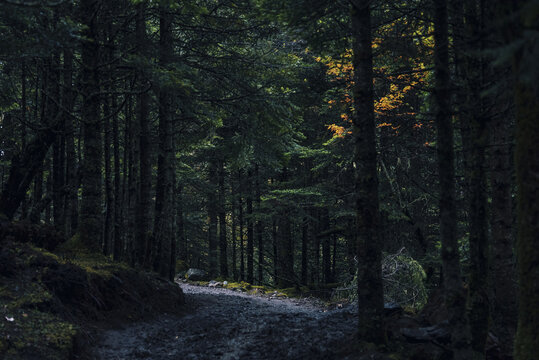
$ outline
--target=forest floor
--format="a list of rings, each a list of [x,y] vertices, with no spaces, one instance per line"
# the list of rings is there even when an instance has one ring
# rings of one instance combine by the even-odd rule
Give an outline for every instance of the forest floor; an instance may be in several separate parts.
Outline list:
[[[343,359],[348,357],[343,352],[343,344],[351,341],[357,326],[357,309],[354,305],[327,307],[319,300],[311,298],[299,299],[277,298],[268,296],[252,295],[227,289],[198,286],[182,283],[181,287],[185,294],[186,306],[186,315],[162,315],[155,320],[126,325],[124,328],[105,331],[95,349],[94,358],[106,360],[121,359],[183,359],[187,360],[210,359]]]

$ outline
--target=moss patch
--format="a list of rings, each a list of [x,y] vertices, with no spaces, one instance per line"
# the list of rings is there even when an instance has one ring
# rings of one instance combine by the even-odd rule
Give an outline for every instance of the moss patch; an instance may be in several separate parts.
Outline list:
[[[136,271],[123,263],[115,263],[110,258],[84,250],[76,237],[62,244],[57,250],[49,251],[28,242],[21,243],[5,237],[0,239],[1,244],[0,253],[0,359],[35,359],[39,353],[39,359],[53,360],[70,358],[82,352],[93,336],[87,336],[101,328],[149,317],[162,312],[178,313],[182,310],[183,294],[179,287],[150,273]],[[31,236],[38,236],[33,227]],[[20,238],[23,229],[18,228]]]

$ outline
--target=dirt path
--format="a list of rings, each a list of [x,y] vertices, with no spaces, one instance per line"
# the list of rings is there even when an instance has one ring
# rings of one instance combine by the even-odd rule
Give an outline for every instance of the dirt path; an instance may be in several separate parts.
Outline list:
[[[110,360],[149,359],[175,359],[179,360],[218,359],[226,360],[241,359],[336,359],[339,345],[354,332],[357,320],[352,307],[327,311],[313,302],[305,300],[275,299],[249,295],[225,289],[201,287],[181,284],[186,296],[188,315],[180,317],[171,317],[163,316],[155,321],[131,325],[124,329],[106,331],[97,349],[96,359]]]

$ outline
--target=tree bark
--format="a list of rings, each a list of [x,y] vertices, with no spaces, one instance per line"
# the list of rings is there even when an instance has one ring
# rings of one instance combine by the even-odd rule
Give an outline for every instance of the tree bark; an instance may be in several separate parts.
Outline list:
[[[212,158],[209,165],[209,176],[210,188],[208,196],[208,201],[207,205],[209,221],[208,235],[209,257],[209,273],[210,277],[216,277],[218,274],[218,251],[217,228],[218,216],[216,195],[218,183],[217,167],[216,160]]]
[[[139,135],[139,144],[140,148],[139,157],[139,178],[140,176],[138,212],[137,210],[138,226],[136,236],[136,242],[137,262],[139,266],[148,268],[148,255],[150,251],[149,236],[151,232],[151,218],[152,214],[151,207],[152,173],[151,162],[152,147],[151,146],[151,135],[149,117],[149,96],[146,90],[145,74],[143,70],[139,70],[137,75],[139,88],[140,93],[138,97],[137,108]],[[137,3],[136,33],[137,35],[137,54],[142,57],[146,56],[147,39],[146,30],[146,2]]]
[[[249,169],[248,172],[246,190],[247,188],[247,201],[246,199],[247,207],[247,282],[253,285],[254,281],[254,262],[253,264],[254,256],[254,230],[253,207],[253,195],[252,182],[253,174],[251,169]]]
[[[492,309],[493,329],[500,341],[501,352],[506,356],[512,356],[518,316],[517,309],[517,287],[514,256],[513,213],[512,188],[513,184],[512,177],[513,165],[511,159],[512,152],[511,145],[514,126],[508,119],[514,118],[514,113],[507,110],[503,110],[495,114],[490,124],[491,138],[490,167],[491,209],[492,259],[493,294]],[[513,102],[505,96],[501,106],[513,107]],[[505,89],[512,87],[508,85]]]
[[[232,229],[231,233],[232,243],[232,270],[233,278],[236,282],[239,278],[238,274],[237,263],[237,246],[236,241],[237,243],[236,225],[237,227],[236,220],[236,208],[235,210],[236,202],[235,197],[236,195],[234,191],[233,184],[234,183],[231,178],[231,192],[232,206],[231,211]]]
[[[451,347],[454,359],[470,359],[469,345],[470,337],[465,318],[465,297],[461,279],[458,246],[456,231],[455,176],[453,141],[453,127],[451,119],[449,66],[447,0],[436,0],[432,2],[434,6],[435,72],[435,89],[434,94],[436,106],[437,148],[440,193],[440,235],[442,246],[442,259],[445,302],[447,308],[451,330]]]
[[[306,217],[304,217],[302,223],[302,252],[301,257],[302,255],[301,270],[301,284],[308,284],[308,251],[309,229],[309,219]]]
[[[73,111],[75,96],[73,89],[73,51],[67,48],[64,52],[63,67],[63,91],[62,99],[65,110],[63,114],[64,119],[66,156],[66,193],[64,211],[66,217],[65,232],[68,237],[72,236],[76,232],[78,224],[78,187],[77,164],[75,142],[75,128],[73,119],[70,113]]]
[[[286,204],[283,203],[281,211],[278,227],[279,232],[277,246],[277,270],[278,268],[276,279],[277,286],[281,288],[285,288],[293,286],[295,283],[294,264],[293,243],[291,231],[291,227],[290,210]],[[285,182],[288,176],[288,169],[285,167],[282,172],[282,181]]]
[[[256,234],[258,246],[258,281],[261,286],[264,281],[263,271],[264,267],[264,253],[263,230],[263,225],[262,221],[259,217],[256,222]],[[255,187],[257,210],[258,215],[260,216],[262,211],[261,206],[261,194],[259,172],[259,166],[257,163],[255,166]]]
[[[172,252],[174,239],[174,219],[173,210],[174,186],[173,182],[174,176],[174,158],[172,90],[168,84],[160,84],[159,93],[159,143],[155,215],[154,238],[158,245],[157,264],[154,268],[161,276],[173,279],[174,275],[174,270],[171,265],[175,256]],[[159,66],[166,70],[171,63],[173,54],[172,14],[167,4],[160,4],[159,9],[160,29],[159,52]]]
[[[219,231],[220,269],[220,273],[223,278],[228,278],[228,266],[227,245],[226,226],[225,189],[225,175],[224,160],[220,159],[219,162],[218,178],[219,186]]]
[[[534,63],[538,49],[537,42],[532,40],[526,32],[525,28],[537,27],[539,23],[539,15],[536,11],[530,14],[526,1],[520,0],[512,3],[517,6],[516,16],[512,27],[514,32],[511,40],[515,42],[524,41],[513,56],[513,71],[515,75],[515,96],[517,127],[516,132],[515,164],[516,172],[517,198],[517,227],[518,231],[516,247],[517,255],[517,268],[519,289],[518,296],[518,322],[514,353],[516,360],[532,359],[536,357],[539,346],[539,309],[537,305],[539,301],[539,248],[537,244],[537,235],[539,231],[539,148],[536,143],[539,138],[539,93],[537,72],[531,71],[528,65]],[[505,13],[514,15],[509,11]]]
[[[99,94],[98,59],[99,47],[97,32],[98,24],[97,20],[99,3],[93,0],[81,0],[80,5],[81,20],[86,27],[83,31],[81,43],[82,79],[82,121],[84,141],[83,156],[81,167],[82,183],[82,193],[79,230],[81,242],[89,249],[97,252],[101,250],[102,234],[102,179],[101,175],[102,163],[102,152],[101,123],[99,107]]]
[[[323,280],[324,284],[332,283],[331,268],[331,253],[330,238],[330,234],[327,233],[329,229],[330,224],[329,215],[329,211],[326,207],[321,210],[321,227],[320,227],[322,235],[322,258]]]
[[[242,192],[241,190],[243,185],[242,172],[241,170],[238,170],[238,175],[239,197],[239,213],[238,217],[239,225],[239,231],[240,253],[240,278],[243,282],[245,279],[245,270],[244,241],[243,237],[244,235],[243,226],[244,222],[243,215],[243,209]]]
[[[53,192],[52,196],[53,204],[53,216],[55,229],[63,230],[65,221],[64,212],[65,193],[64,189],[65,183],[65,132],[63,120],[62,114],[60,120],[59,118],[57,132],[53,145],[52,168],[52,184]],[[49,113],[48,118],[53,119],[62,112],[57,104],[62,103],[60,88],[60,55],[56,50],[51,59],[51,67],[49,70],[49,78],[48,95],[51,99],[48,111]],[[57,18],[56,14],[53,18]]]
[[[356,217],[356,226],[358,269],[359,338],[363,340],[376,343],[382,343],[386,342],[383,324],[383,290],[381,272],[381,248],[378,236],[379,209],[375,126],[374,111],[372,45],[370,0],[356,0],[352,2],[351,18],[352,16],[353,50],[354,83],[353,95],[356,111],[353,117],[353,134],[355,145],[353,158],[355,171]]]

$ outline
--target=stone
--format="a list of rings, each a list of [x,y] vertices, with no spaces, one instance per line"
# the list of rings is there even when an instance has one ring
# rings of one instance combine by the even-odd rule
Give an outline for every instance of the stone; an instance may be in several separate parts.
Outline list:
[[[185,278],[192,281],[207,281],[208,279],[208,275],[206,271],[199,269],[194,268],[190,268],[185,275]]]

